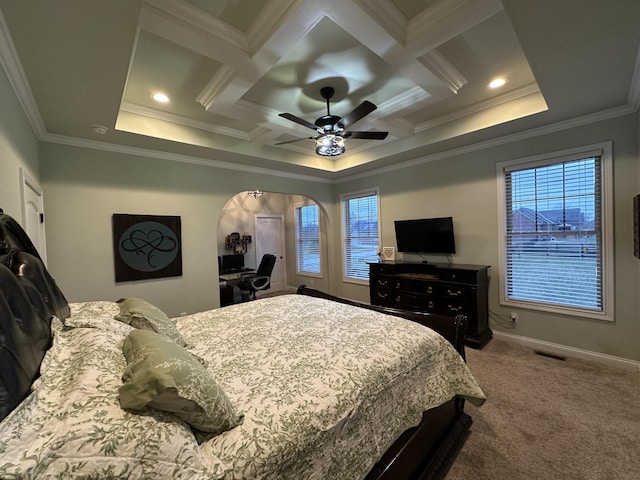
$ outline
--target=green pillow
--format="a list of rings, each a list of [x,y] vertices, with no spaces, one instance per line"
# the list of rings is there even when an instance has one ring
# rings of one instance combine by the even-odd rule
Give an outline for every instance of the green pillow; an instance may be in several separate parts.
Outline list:
[[[118,300],[120,311],[114,318],[135,328],[140,329],[149,330],[167,336],[179,345],[184,347],[188,346],[185,341],[178,331],[173,321],[160,309],[145,300],[138,298],[127,298]]]
[[[243,419],[243,415],[237,413],[234,407],[225,393],[196,357],[166,337],[146,330],[133,330],[124,341],[123,349],[128,365],[123,375],[124,385],[119,388],[118,399],[122,408],[127,409],[140,410],[147,407],[173,413],[197,430],[209,433],[206,439],[239,425]]]

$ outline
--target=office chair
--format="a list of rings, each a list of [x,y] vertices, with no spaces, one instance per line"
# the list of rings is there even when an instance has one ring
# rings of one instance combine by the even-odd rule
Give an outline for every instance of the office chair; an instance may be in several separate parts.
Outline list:
[[[243,302],[245,298],[255,300],[256,296],[256,291],[264,290],[270,288],[270,277],[276,262],[276,256],[269,254],[265,254],[262,258],[259,266],[256,272],[252,274],[245,274],[241,276],[241,280],[237,285],[242,294]]]

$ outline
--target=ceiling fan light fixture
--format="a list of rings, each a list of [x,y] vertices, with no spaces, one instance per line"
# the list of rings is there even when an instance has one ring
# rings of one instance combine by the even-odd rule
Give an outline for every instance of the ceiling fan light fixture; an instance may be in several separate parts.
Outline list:
[[[336,156],[341,154],[345,152],[345,145],[344,138],[340,136],[331,134],[327,134],[321,136],[316,139],[316,154],[323,156]]]

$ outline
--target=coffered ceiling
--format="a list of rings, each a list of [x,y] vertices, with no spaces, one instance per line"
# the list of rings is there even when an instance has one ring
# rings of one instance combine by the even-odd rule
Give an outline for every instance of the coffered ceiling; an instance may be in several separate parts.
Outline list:
[[[559,122],[607,112],[613,115],[638,109],[638,62],[640,3],[635,0],[598,1],[588,0],[167,0],[0,0],[0,58],[41,140],[134,151],[161,152],[164,157],[243,169],[261,168],[332,178],[410,161],[442,151]],[[367,99],[378,107],[353,126],[356,131],[389,131],[386,140],[346,139],[347,152],[337,157],[316,156],[312,130],[277,115],[286,112],[312,123],[328,111],[319,90],[328,85],[336,90],[330,104],[331,114],[344,116]],[[508,80],[502,88],[490,89],[487,84],[498,76]],[[151,98],[156,91],[166,94],[171,102],[162,104]]]

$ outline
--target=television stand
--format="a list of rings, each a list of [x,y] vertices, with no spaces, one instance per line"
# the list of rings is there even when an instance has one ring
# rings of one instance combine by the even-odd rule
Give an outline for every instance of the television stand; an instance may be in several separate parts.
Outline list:
[[[370,304],[415,311],[455,315],[462,314],[467,316],[468,326],[466,345],[475,348],[482,348],[492,337],[492,332],[488,325],[488,266],[478,265],[433,264],[424,262],[382,262],[370,264]]]

